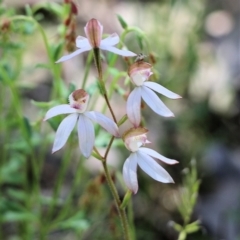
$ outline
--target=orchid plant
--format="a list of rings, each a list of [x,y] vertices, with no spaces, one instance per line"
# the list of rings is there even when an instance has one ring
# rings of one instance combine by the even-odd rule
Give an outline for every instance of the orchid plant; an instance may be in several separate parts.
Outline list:
[[[159,115],[166,117],[173,117],[174,115],[163,103],[154,92],[155,91],[169,98],[174,99],[181,98],[178,94],[172,92],[158,84],[149,80],[150,76],[153,74],[151,70],[152,65],[140,59],[130,65],[128,72],[130,79],[134,86],[133,90],[128,97],[126,105],[126,117],[118,121],[112,108],[103,77],[100,55],[100,50],[106,50],[121,56],[128,57],[133,57],[138,55],[128,50],[125,50],[114,47],[120,40],[118,35],[114,33],[102,40],[103,27],[99,21],[95,19],[91,19],[86,25],[84,29],[87,38],[80,36],[76,37],[76,44],[77,50],[70,54],[62,57],[56,62],[58,63],[66,61],[84,52],[92,50],[98,73],[98,79],[101,92],[112,115],[112,120],[100,112],[92,111],[87,111],[87,107],[89,99],[89,94],[83,89],[76,90],[69,95],[69,104],[64,104],[51,108],[46,114],[44,121],[61,114],[71,114],[62,121],[57,130],[53,146],[52,152],[56,152],[64,146],[76,124],[78,133],[80,151],[85,158],[89,158],[92,155],[101,161],[110,188],[114,198],[121,222],[123,227],[125,239],[130,239],[126,213],[118,194],[116,187],[110,175],[107,163],[108,154],[115,138],[122,137],[124,143],[126,147],[131,153],[123,165],[123,179],[129,192],[136,194],[138,190],[137,169],[137,165],[151,177],[157,181],[165,183],[173,183],[174,181],[167,171],[158,164],[154,159],[158,159],[167,164],[177,164],[176,160],[169,159],[149,148],[144,147],[145,144],[150,143],[147,138],[147,134],[148,130],[140,125],[141,119],[141,97],[145,101],[150,108]],[[94,145],[94,126],[92,121],[97,123],[101,126],[111,135],[111,139],[107,147],[105,154],[102,156]],[[118,128],[128,118],[134,126],[121,135]]]

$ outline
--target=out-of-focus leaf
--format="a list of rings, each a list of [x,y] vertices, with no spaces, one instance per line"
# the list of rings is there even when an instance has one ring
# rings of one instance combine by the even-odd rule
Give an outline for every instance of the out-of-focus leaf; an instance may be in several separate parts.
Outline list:
[[[130,200],[131,200],[132,192],[128,190],[125,195],[121,205],[120,208],[123,209],[127,206]]]
[[[33,16],[33,14],[32,10],[29,5],[28,3],[26,6],[25,4],[25,9],[27,17],[28,16]]]
[[[62,17],[64,13],[63,8],[63,6],[54,2],[42,2],[38,4],[37,4],[34,6],[32,11],[35,13],[41,9],[44,9],[53,13],[57,16],[61,18]]]
[[[24,117],[23,120],[24,118],[24,124],[26,128],[26,131],[28,135],[28,138],[31,138],[32,134],[32,129],[30,124],[28,118]]]
[[[185,240],[187,236],[186,232],[184,231],[182,231],[179,236],[178,240]]]
[[[35,65],[35,68],[39,68],[50,69],[50,68],[49,64],[41,63],[39,63]]]
[[[59,223],[58,226],[59,228],[64,229],[73,229],[79,231],[77,232],[82,231],[88,229],[90,226],[90,222],[87,221],[83,213],[84,212],[80,212],[78,213],[72,217]]]
[[[74,83],[70,83],[69,86],[69,94],[67,95],[69,95],[74,91],[76,90],[76,85]]]
[[[20,184],[24,181],[24,176],[22,175],[20,170],[24,160],[22,156],[18,154],[14,156],[6,163],[0,168],[0,181],[1,183]]]
[[[11,188],[7,190],[7,194],[11,197],[21,201],[24,200],[25,200],[29,197],[26,192],[22,191],[24,190],[19,190]]]
[[[58,43],[60,44],[52,45],[50,51],[51,49],[51,55],[55,62],[56,61],[60,58],[60,56],[61,50],[63,46],[64,43],[62,42]]]
[[[200,228],[199,223],[201,222],[197,220],[197,221],[194,222],[189,224],[185,227],[185,231],[188,233],[192,233],[198,231]]]
[[[183,228],[181,225],[175,222],[172,222],[171,220],[171,225],[177,232],[181,232]]]
[[[127,29],[128,26],[124,19],[119,15],[117,13],[117,17],[123,29]]]
[[[143,48],[143,42],[142,35],[137,34],[137,40],[139,47],[141,50],[142,52]]]
[[[34,214],[27,213],[23,212],[19,212],[9,211],[8,212],[4,214],[1,216],[0,217],[0,221],[3,222],[14,222],[31,221],[35,220],[35,218]]]

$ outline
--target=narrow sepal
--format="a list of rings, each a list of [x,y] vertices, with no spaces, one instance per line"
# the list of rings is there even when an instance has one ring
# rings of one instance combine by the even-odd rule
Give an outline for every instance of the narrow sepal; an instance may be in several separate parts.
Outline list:
[[[90,119],[82,114],[79,115],[78,126],[77,125],[78,129],[79,144],[80,150],[82,153],[84,157],[89,158],[92,152],[94,144],[95,137],[94,128],[93,124]]]
[[[142,88],[142,97],[143,99],[146,103],[152,110],[158,114],[163,116],[166,117],[174,117],[174,115],[165,105],[153,91],[147,87],[143,85]]]
[[[146,154],[138,151],[136,154],[137,154],[137,157],[138,163],[141,169],[145,172],[151,177],[156,180],[160,182],[167,183],[172,183],[174,182],[172,178],[166,170],[162,167],[152,158]]]
[[[141,119],[141,110],[140,112],[141,104],[141,87],[136,87],[130,94],[128,97],[127,102],[126,109],[129,120],[133,123],[134,127],[138,127],[140,123]]]
[[[128,188],[129,189],[135,194],[137,193],[138,189],[137,171],[137,158],[136,153],[132,153],[126,160],[123,167],[123,178]]]
[[[62,148],[65,144],[70,135],[76,124],[77,118],[78,118],[78,114],[75,113],[68,116],[61,122],[57,130],[53,146],[52,150],[52,154],[53,153],[57,151]]]
[[[52,108],[48,110],[45,116],[44,121],[45,121],[51,118],[61,114],[66,114],[75,113],[77,112],[76,109],[72,108],[69,104],[61,104],[63,105],[59,105]]]
[[[157,92],[171,99],[177,99],[181,98],[181,96],[171,91],[157,83],[148,81],[143,83],[145,84],[144,85]]]
[[[116,124],[113,120],[107,117],[101,113],[94,111],[90,111],[92,112],[87,112],[83,114],[92,120],[96,122],[100,125],[107,131],[112,135],[116,137],[120,137],[118,126]]]
[[[158,159],[167,164],[174,165],[172,164],[176,164],[179,162],[177,161],[176,160],[167,158],[155,151],[151,149],[143,147],[140,147],[138,151],[142,153],[144,153],[150,156]]]

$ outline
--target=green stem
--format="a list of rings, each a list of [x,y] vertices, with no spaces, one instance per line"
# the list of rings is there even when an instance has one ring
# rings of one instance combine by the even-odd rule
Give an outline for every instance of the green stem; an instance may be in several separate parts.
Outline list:
[[[114,113],[109,101],[106,90],[105,84],[103,80],[102,68],[101,63],[100,49],[98,48],[94,48],[93,51],[94,55],[94,59],[96,67],[98,72],[99,78],[99,85],[100,91],[103,96],[110,111],[112,116],[115,123],[117,123],[117,120]]]
[[[107,163],[106,165],[106,160],[104,161],[102,161],[102,163],[104,170],[107,181],[111,192],[114,198],[117,209],[120,219],[123,228],[124,234],[124,239],[126,240],[130,240],[130,238],[128,226],[127,218],[125,210],[125,209],[120,209],[121,203],[118,193],[111,176],[108,170]]]
[[[119,216],[123,230],[125,240],[130,240],[127,218],[126,214],[125,209],[121,209],[121,202],[116,188],[109,172],[107,165],[107,157],[111,147],[114,140],[113,136],[110,141],[106,151],[103,160],[102,158],[102,163],[104,171],[109,187],[114,199]],[[117,121],[114,113],[109,102],[108,96],[107,96],[105,84],[103,80],[102,68],[101,63],[100,53],[100,49],[93,49],[94,57],[95,64],[98,72],[99,80],[100,90],[105,99],[105,100],[114,120],[116,124],[118,122]]]

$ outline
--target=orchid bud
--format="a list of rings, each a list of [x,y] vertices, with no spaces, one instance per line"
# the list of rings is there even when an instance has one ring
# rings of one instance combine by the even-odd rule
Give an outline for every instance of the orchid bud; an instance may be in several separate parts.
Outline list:
[[[146,62],[140,61],[138,61],[134,63],[129,67],[128,74],[129,75],[131,80],[134,84],[138,86],[142,86],[145,81],[153,74],[151,70],[152,65]]]
[[[82,89],[78,89],[71,93],[69,97],[69,102],[70,106],[78,110],[79,113],[81,113],[85,112],[88,105],[89,98],[89,94],[84,90]]]
[[[102,38],[103,27],[99,21],[95,19],[91,19],[86,25],[84,29],[85,31],[85,33],[91,46],[94,48],[98,48],[100,47],[100,43]]]
[[[144,145],[148,143],[150,143],[151,142],[147,140],[147,135],[146,135],[148,131],[147,129],[142,127],[137,127],[139,128],[132,128],[125,132],[122,137],[126,147],[129,151],[134,152],[138,151],[139,148]]]

